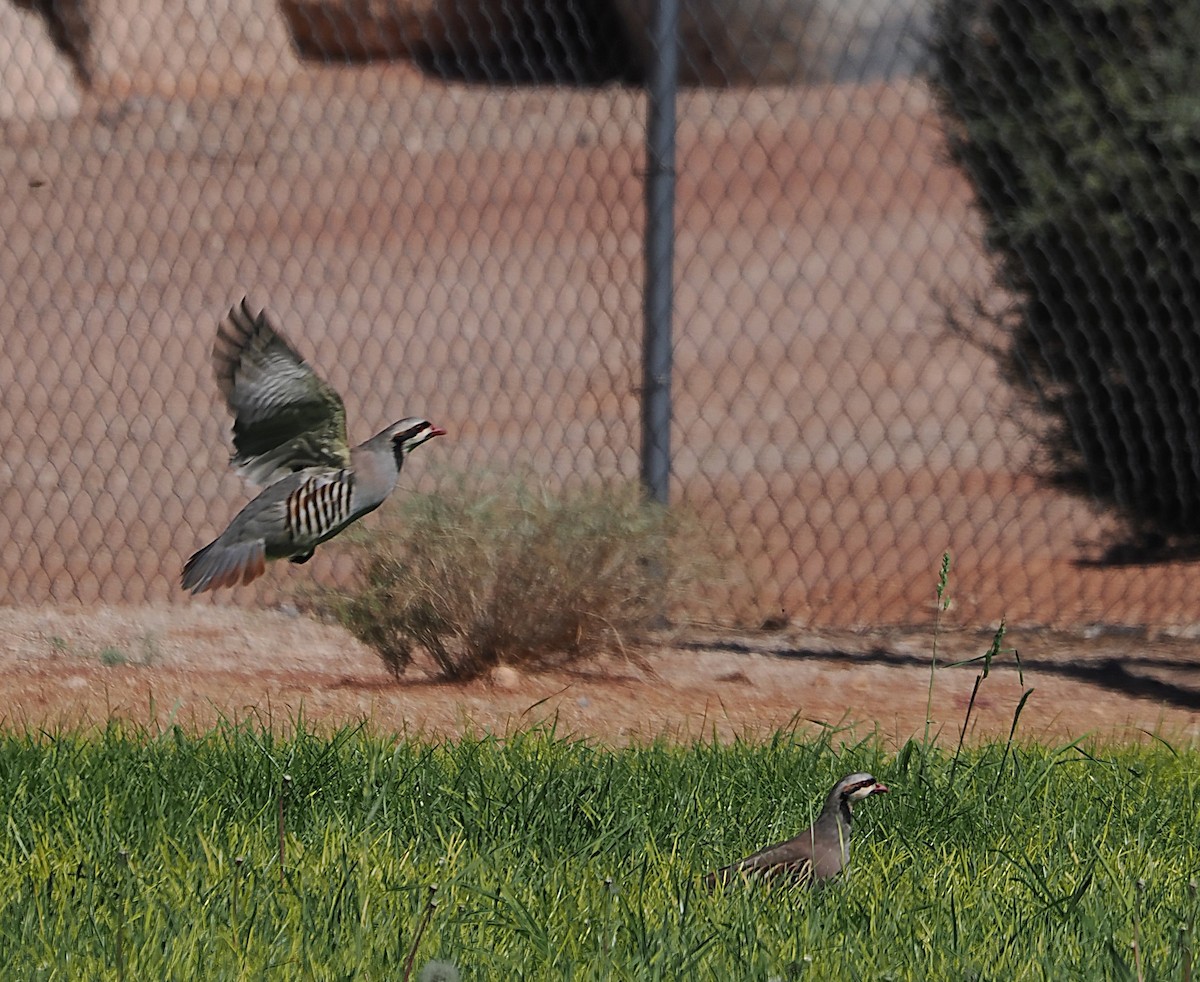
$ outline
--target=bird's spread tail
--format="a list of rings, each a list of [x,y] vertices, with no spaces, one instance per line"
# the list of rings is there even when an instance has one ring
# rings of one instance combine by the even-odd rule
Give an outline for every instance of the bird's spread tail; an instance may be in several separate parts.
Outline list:
[[[266,562],[265,547],[262,540],[228,544],[218,539],[197,552],[187,561],[181,576],[182,587],[194,594],[225,587],[232,587],[239,583],[248,584],[265,572]]]

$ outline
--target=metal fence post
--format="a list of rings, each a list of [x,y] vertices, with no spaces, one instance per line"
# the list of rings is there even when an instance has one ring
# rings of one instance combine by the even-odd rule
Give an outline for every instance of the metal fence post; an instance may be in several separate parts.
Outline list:
[[[675,187],[675,104],[678,68],[678,0],[657,0],[651,30],[651,48],[655,55],[648,81],[644,323],[641,476],[648,498],[666,505],[669,496],[670,456],[674,209]]]

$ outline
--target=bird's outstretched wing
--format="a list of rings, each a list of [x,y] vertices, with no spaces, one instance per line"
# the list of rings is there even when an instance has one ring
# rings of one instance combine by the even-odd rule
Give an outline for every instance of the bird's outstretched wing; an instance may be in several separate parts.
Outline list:
[[[268,485],[287,474],[308,467],[346,468],[350,462],[344,404],[337,391],[320,378],[269,322],[265,310],[254,316],[245,299],[230,312],[219,328],[212,357],[218,385],[234,417],[233,434],[234,452],[231,463],[244,477],[261,485]]]

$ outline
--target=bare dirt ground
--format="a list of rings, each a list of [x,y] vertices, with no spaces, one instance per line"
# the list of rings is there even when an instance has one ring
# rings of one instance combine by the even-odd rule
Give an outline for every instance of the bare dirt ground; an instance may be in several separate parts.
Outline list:
[[[437,469],[523,466],[567,480],[636,475],[640,428],[644,102],[635,90],[486,89],[426,79],[409,66],[306,67],[268,84],[187,96],[149,91],[97,99],[71,120],[4,124],[0,151],[0,601],[11,603],[179,603],[178,571],[188,555],[222,529],[247,493],[227,466],[228,424],[208,363],[217,320],[244,295],[265,306],[345,397],[353,440],[417,411],[451,432],[407,465],[403,488],[428,487]],[[673,488],[726,535],[739,566],[726,611],[748,623],[784,611],[793,622],[835,628],[923,621],[928,615],[930,584],[943,550],[951,551],[964,623],[1195,624],[1200,563],[1120,569],[1075,564],[1095,552],[1106,526],[1085,505],[1039,487],[1023,470],[1027,445],[1009,415],[1008,393],[983,353],[946,338],[941,301],[978,289],[987,270],[967,184],[947,161],[935,110],[919,82],[818,88],[684,92],[679,107]],[[276,572],[222,602],[275,602],[289,577]],[[346,571],[323,549],[304,572],[327,581]]]
[[[418,668],[401,681],[387,674],[378,658],[339,629],[290,612],[178,607],[104,607],[92,608],[0,609],[0,688],[6,729],[39,731],[103,725],[112,718],[159,728],[205,729],[222,720],[249,720],[287,731],[299,718],[318,731],[366,721],[375,732],[447,737],[463,733],[504,733],[552,721],[558,733],[613,744],[654,739],[763,738],[777,727],[838,728],[846,741],[878,735],[890,747],[924,733],[932,636],[928,630],[723,633],[695,631],[643,652],[636,660],[612,660],[580,670],[526,674],[507,667],[465,686],[438,683]],[[1179,747],[1200,743],[1200,692],[1194,670],[1200,647],[1195,639],[1127,633],[1084,637],[1016,630],[1006,640],[1020,656],[1021,674],[1011,651],[997,660],[975,699],[966,737],[970,743],[1008,738],[1023,692],[1033,690],[1019,719],[1017,739],[1063,742],[1087,736],[1098,741],[1162,738]],[[934,676],[933,731],[952,746],[963,725],[979,665],[939,668]],[[986,633],[948,628],[939,636],[939,660],[947,663],[980,656],[992,640]]]
[[[0,704],[9,725],[40,728],[126,718],[158,726],[255,717],[284,725],[299,714],[327,726],[369,718],[377,728],[444,734],[556,720],[559,730],[609,740],[760,733],[778,725],[838,725],[900,741],[925,727],[930,629],[862,631],[863,624],[927,623],[941,553],[954,554],[955,624],[1098,625],[1090,636],[1014,630],[1031,695],[1018,732],[1051,739],[1153,733],[1192,743],[1198,736],[1200,563],[1124,569],[1081,565],[1105,527],[1084,505],[1041,488],[1022,469],[1026,445],[1008,413],[1007,392],[983,354],[944,337],[941,298],[977,289],[987,273],[968,187],[947,161],[930,97],[916,84],[686,93],[680,98],[673,480],[678,493],[728,534],[740,566],[723,613],[749,622],[781,613],[810,632],[699,636],[596,671],[525,676],[508,671],[462,687],[387,678],[375,657],[338,630],[268,610],[298,577],[332,581],[347,571],[328,547],[301,571],[275,568],[256,587],[194,602],[180,596],[177,573],[186,557],[220,530],[247,496],[227,466],[229,423],[210,376],[209,353],[218,317],[244,295],[271,307],[281,325],[345,395],[353,439],[418,410],[452,433],[407,466],[401,493],[427,486],[438,464],[464,468],[523,465],[567,479],[636,474],[639,424],[644,108],[637,92],[448,87],[402,66],[304,69],[282,78],[214,93],[132,91],[96,101],[70,120],[4,124],[0,148],[0,602],[0,683]],[[973,740],[1007,735],[1023,684],[1007,664],[984,683],[970,727]],[[947,669],[938,673],[932,719],[947,734],[961,727],[976,670]],[[949,659],[981,654],[988,637],[951,630],[942,640]]]

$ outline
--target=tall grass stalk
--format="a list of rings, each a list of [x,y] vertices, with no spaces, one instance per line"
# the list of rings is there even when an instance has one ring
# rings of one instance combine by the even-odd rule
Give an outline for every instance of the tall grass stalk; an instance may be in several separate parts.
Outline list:
[[[994,778],[991,790],[994,792],[1003,778],[1005,771],[1005,766],[1014,746],[1015,736],[1021,714],[1030,697],[1034,691],[1033,687],[1024,690],[1014,711],[1010,731],[1006,740],[1001,761]],[[1020,678],[1023,685],[1023,672]]]
[[[975,678],[960,732],[959,738],[952,761],[949,782],[952,786],[977,696],[982,682],[988,677],[993,659],[999,655],[1005,631],[1005,623],[1003,618],[987,651],[981,656],[982,662],[982,668]],[[973,660],[959,664],[971,664]]]
[[[128,852],[124,849],[120,849],[117,854],[117,886],[115,891],[116,921],[115,948],[118,978],[122,980],[126,979],[126,957],[125,950],[126,944],[125,935],[126,931],[125,920],[128,901],[127,892],[127,873],[129,865],[129,859]]]
[[[1184,982],[1192,982],[1195,944],[1195,920],[1197,893],[1197,882],[1194,878],[1189,881],[1188,890],[1189,896],[1187,913],[1185,923],[1181,928],[1181,956],[1182,960],[1181,977]]]
[[[291,776],[285,773],[280,778],[277,795],[277,852],[280,886],[285,885],[286,867],[286,841],[287,837],[286,818],[286,804],[287,794],[291,784]]]
[[[1135,969],[1135,975],[1137,982],[1144,982],[1145,977],[1142,964],[1141,941],[1141,908],[1146,886],[1145,881],[1139,878],[1135,884],[1133,916],[1133,936],[1132,947]]]
[[[420,943],[423,936],[437,906],[437,898],[438,884],[430,884],[427,900],[408,952],[402,977],[402,982],[407,982],[411,977]]]
[[[942,614],[949,606],[948,586],[951,562],[951,557],[949,551],[943,554],[936,590],[936,602],[931,655],[930,674],[927,695],[927,704],[924,733],[922,747],[927,750],[931,745],[931,729],[933,721],[933,699],[940,630]],[[922,776],[924,773],[924,754],[922,764]]]
[[[958,662],[949,663],[948,667],[963,667],[982,662],[981,670],[976,676],[968,703],[951,767],[950,782],[952,786],[959,759],[963,748],[977,697],[983,681],[988,678],[993,662],[1003,653],[1009,653],[1013,655],[1019,682],[1024,686],[1024,677],[1019,652],[1016,648],[1003,649],[1002,645],[1006,634],[1006,621],[1002,618],[995,632],[988,648],[982,655]],[[1020,715],[1033,689],[1029,689],[1024,692],[1015,709],[1009,735],[997,780],[1003,771],[1003,762],[1007,757],[1013,742]]]

